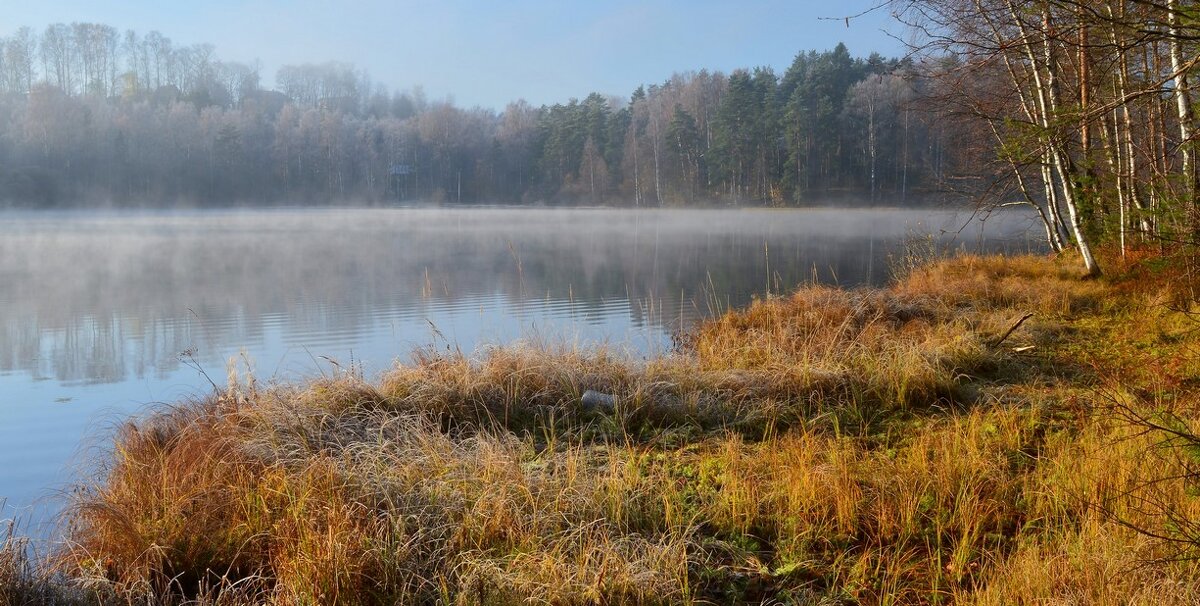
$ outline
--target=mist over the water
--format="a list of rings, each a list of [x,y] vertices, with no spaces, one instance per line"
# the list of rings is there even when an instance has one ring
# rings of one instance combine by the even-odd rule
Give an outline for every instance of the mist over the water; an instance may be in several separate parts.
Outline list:
[[[281,327],[282,339],[322,354],[348,356],[350,345],[369,335],[381,317],[408,321],[425,328],[397,339],[387,358],[368,360],[380,365],[435,336],[428,322],[468,308],[487,315],[498,305],[524,325],[521,331],[488,332],[488,322],[434,325],[454,346],[469,351],[488,339],[508,340],[534,329],[610,339],[624,335],[585,329],[611,320],[615,304],[645,340],[630,343],[641,349],[698,316],[812,279],[849,286],[882,282],[888,275],[886,260],[903,238],[933,233],[945,241],[976,247],[981,223],[964,214],[891,210],[731,211],[660,211],[488,209],[354,210],[13,214],[0,227],[0,278],[7,286],[0,300],[5,312],[0,341],[0,369],[67,382],[109,382],[135,375],[172,373],[183,350],[219,365],[230,349],[255,348],[271,326]],[[989,223],[988,245],[1029,248],[1026,217],[1002,216]],[[540,321],[534,307],[567,303],[571,309],[547,311],[570,318],[567,324]]]
[[[850,286],[885,282],[890,257],[903,251],[905,242],[931,235],[945,248],[1023,251],[1042,247],[1026,213],[999,213],[984,223],[966,213],[901,210],[659,210],[474,208],[470,209],[275,210],[7,213],[0,222],[0,406],[0,468],[10,469],[0,486],[11,507],[24,508],[64,481],[81,439],[103,424],[155,403],[200,396],[224,380],[230,357],[251,362],[258,381],[294,381],[355,363],[370,379],[419,347],[467,352],[524,339],[582,347],[604,346],[633,357],[668,353],[673,333],[707,315],[813,280]]]

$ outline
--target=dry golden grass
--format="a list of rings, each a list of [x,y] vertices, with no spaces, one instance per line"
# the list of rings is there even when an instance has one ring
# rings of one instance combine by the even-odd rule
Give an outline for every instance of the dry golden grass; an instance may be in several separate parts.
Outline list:
[[[1070,264],[1043,258],[961,257],[914,269],[889,289],[846,291],[811,286],[708,322],[689,335],[679,353],[637,364],[607,354],[513,346],[473,357],[425,355],[370,384],[350,374],[298,386],[235,385],[208,400],[165,410],[118,432],[111,460],[71,510],[70,541],[52,559],[61,582],[101,603],[159,602],[313,604],[687,604],[691,603],[1044,604],[1196,603],[1198,573],[1185,529],[1171,519],[1200,520],[1200,506],[1188,480],[1157,481],[1193,473],[1188,453],[1129,422],[1140,411],[1188,430],[1197,426],[1194,405],[1179,402],[1180,382],[1161,372],[1155,382],[1129,383],[1109,372],[1132,364],[1130,351],[1112,345],[1128,318],[1149,321],[1147,346],[1185,357],[1196,340],[1152,288],[1122,289],[1109,282],[1080,280]],[[579,396],[590,389],[617,395],[614,414],[582,410]],[[36,574],[0,558],[0,575],[32,579]],[[1028,312],[1036,315],[1001,344],[998,339]]]

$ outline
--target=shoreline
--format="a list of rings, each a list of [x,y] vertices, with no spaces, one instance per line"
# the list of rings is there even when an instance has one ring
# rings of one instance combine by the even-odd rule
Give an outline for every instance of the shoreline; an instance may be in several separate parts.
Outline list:
[[[1181,546],[1129,528],[1162,528],[1166,506],[1197,511],[1182,482],[1153,484],[1164,511],[1140,511],[1132,499],[1145,495],[1117,488],[1177,472],[1188,462],[1160,449],[1122,411],[1169,414],[1187,427],[1195,418],[1182,404],[1197,388],[1185,379],[1199,370],[1187,310],[1173,309],[1169,274],[1143,262],[1099,280],[1083,280],[1072,259],[964,256],[917,266],[885,288],[804,287],[703,323],[674,354],[637,364],[602,352],[503,347],[477,358],[429,353],[369,384],[353,372],[303,385],[263,387],[232,374],[227,389],[203,401],[177,404],[122,428],[108,470],[71,505],[71,544],[49,555],[49,572],[0,550],[0,579],[33,603],[108,603],[186,598],[200,601],[350,603],[686,603],[807,600],[919,603],[1015,603],[1088,595],[1098,602],[1123,603],[1168,595],[1183,603],[1200,597],[1188,584],[1200,570],[1196,563],[1153,562]],[[578,403],[588,389],[615,396],[614,411],[587,410]],[[1129,571],[1119,579],[1103,576],[1110,569]]]

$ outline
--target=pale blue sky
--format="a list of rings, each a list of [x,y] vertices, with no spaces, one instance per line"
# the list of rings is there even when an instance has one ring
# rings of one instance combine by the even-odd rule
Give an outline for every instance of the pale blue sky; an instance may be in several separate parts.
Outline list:
[[[367,69],[373,79],[394,89],[420,85],[433,100],[451,94],[459,105],[481,105],[499,109],[509,101],[522,97],[535,104],[561,102],[593,91],[626,96],[639,84],[664,81],[672,72],[704,68],[724,70],[768,64],[781,73],[799,50],[830,48],[843,40],[854,55],[865,56],[874,50],[887,55],[902,54],[902,44],[888,35],[903,37],[903,30],[884,10],[850,23],[818,19],[860,13],[878,0],[816,1],[812,0],[724,2],[708,0],[585,1],[567,0],[450,1],[404,0],[0,0],[0,33],[7,34],[22,24],[40,30],[51,22],[94,21],[144,33],[156,29],[179,44],[211,42],[222,60],[262,61],[264,84],[271,85],[279,64],[339,60]]]

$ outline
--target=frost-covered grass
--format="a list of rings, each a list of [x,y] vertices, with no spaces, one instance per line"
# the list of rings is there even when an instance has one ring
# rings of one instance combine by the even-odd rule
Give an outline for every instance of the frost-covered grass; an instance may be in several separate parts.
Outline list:
[[[678,353],[637,363],[603,352],[513,345],[472,356],[427,354],[371,383],[352,373],[303,385],[258,387],[240,380],[204,401],[180,403],[120,429],[110,457],[69,511],[68,543],[36,567],[6,548],[0,567],[0,597],[9,601],[149,602],[367,604],[986,603],[1194,603],[1200,596],[1194,546],[1177,520],[1200,520],[1187,452],[1133,419],[1156,419],[1181,432],[1195,427],[1196,330],[1169,279],[1138,265],[1107,281],[1081,280],[1070,262],[1034,257],[959,257],[914,269],[888,288],[850,291],[814,286],[712,320],[688,335]],[[586,411],[578,402],[587,389],[616,395],[615,412]],[[1035,315],[999,342],[1018,319]]]

